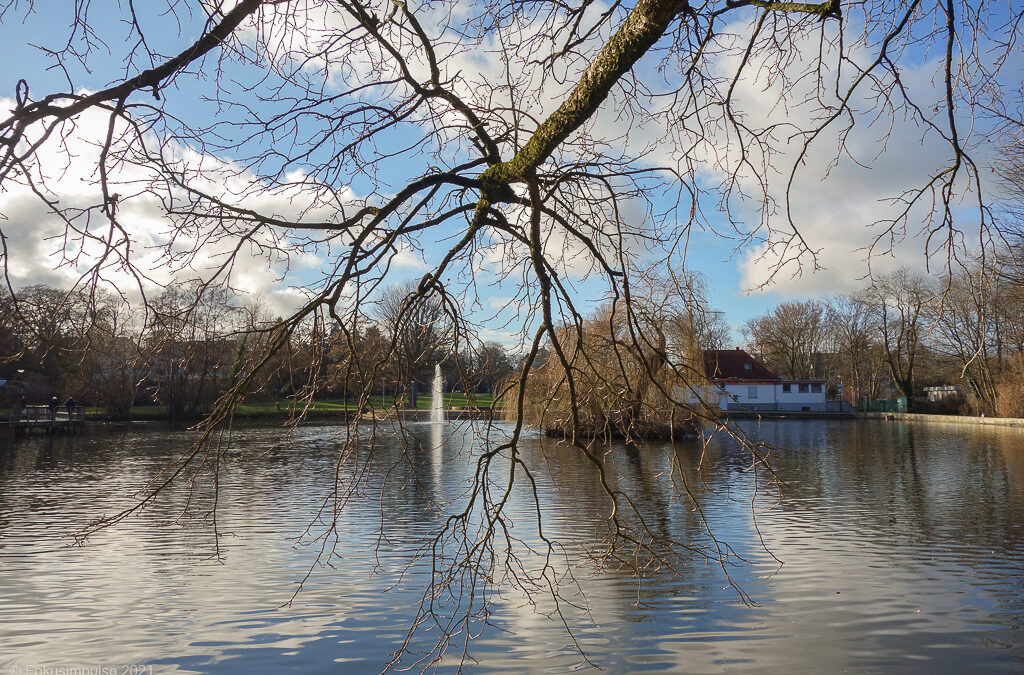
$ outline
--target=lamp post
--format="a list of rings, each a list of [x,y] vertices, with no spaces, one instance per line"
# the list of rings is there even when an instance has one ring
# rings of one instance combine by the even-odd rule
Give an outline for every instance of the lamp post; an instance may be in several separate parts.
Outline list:
[[[19,389],[21,395],[18,402],[18,414],[25,417],[27,420],[28,414],[26,408],[26,403],[25,390],[23,378],[23,374],[26,372],[24,368],[17,369]]]

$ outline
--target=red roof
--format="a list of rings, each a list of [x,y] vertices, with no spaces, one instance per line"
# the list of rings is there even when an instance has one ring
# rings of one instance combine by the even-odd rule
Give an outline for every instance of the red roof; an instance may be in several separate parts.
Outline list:
[[[703,354],[705,373],[709,380],[774,381],[780,379],[758,361],[741,349],[731,350],[705,350]]]

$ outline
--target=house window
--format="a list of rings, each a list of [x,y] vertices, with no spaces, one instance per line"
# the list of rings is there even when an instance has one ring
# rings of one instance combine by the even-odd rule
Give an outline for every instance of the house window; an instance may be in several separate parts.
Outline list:
[[[809,385],[807,384],[799,384],[799,392],[802,393],[808,393],[809,391]]]
[[[748,386],[748,399],[758,399],[758,386]]]
[[[744,365],[744,369],[747,371],[752,371],[753,367],[751,362],[745,362]]]
[[[812,384],[811,387],[811,392],[814,393],[821,393],[822,389],[822,385],[820,384]]]
[[[782,392],[785,393],[791,393],[791,384],[782,384]]]

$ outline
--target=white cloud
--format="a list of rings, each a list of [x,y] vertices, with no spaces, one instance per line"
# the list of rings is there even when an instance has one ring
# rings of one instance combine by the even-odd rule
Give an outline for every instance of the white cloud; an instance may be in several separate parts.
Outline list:
[[[433,268],[426,261],[422,252],[413,248],[411,245],[403,241],[396,245],[396,251],[391,259],[391,265],[396,268],[414,271],[423,271]]]
[[[921,146],[922,129],[896,118],[881,160],[868,171],[857,163],[872,160],[886,129],[860,125],[847,140],[846,154],[829,170],[836,151],[835,137],[821,137],[797,174],[793,192],[793,221],[824,269],[794,277],[792,264],[775,277],[771,290],[783,296],[849,290],[868,269],[856,250],[871,242],[871,223],[884,219],[893,209],[879,198],[920,183],[926,172],[942,162],[946,150],[934,142]],[[507,50],[492,30],[475,43],[456,39],[436,41],[443,79],[451,79],[457,92],[478,106],[492,128],[511,121],[510,112],[494,109],[511,93],[500,88],[510,76],[513,90],[527,97],[516,102],[538,119],[551,112],[575,82],[576,74],[541,81],[536,59],[556,48],[539,21],[509,27],[505,37],[528,48]],[[379,77],[371,65],[388,63],[383,52],[350,50],[335,38],[352,23],[335,5],[315,3],[306,7],[267,7],[262,23],[249,27],[244,37],[253,55],[288,75],[293,70],[333,91]],[[616,92],[587,126],[601,148],[645,155],[642,164],[681,167],[706,188],[736,166],[737,149],[713,123],[699,140],[681,136],[666,102],[641,101],[650,110],[666,116],[638,123],[622,115],[627,100]],[[139,192],[152,175],[146,170],[127,164],[116,171],[122,197],[118,213],[129,224],[137,263],[155,282],[166,283],[179,274],[209,274],[239,240],[237,231],[216,241],[201,238],[206,232],[181,231],[171,250],[181,254],[203,244],[189,266],[165,255],[176,222],[167,216],[159,194]],[[244,208],[289,218],[331,219],[341,204],[358,201],[350,188],[339,189],[336,196],[312,194],[303,174],[293,171],[283,178],[289,185],[267,190],[252,172],[233,162],[178,145],[165,144],[164,153],[191,173],[192,183]],[[231,271],[235,287],[261,295],[281,313],[302,294],[295,287],[326,274],[333,258],[330,249],[277,238],[281,233],[263,231],[244,247]],[[17,283],[72,281],[88,267],[86,258],[53,271],[53,254],[62,250],[62,242],[39,235],[58,235],[64,228],[23,186],[8,184],[0,197],[0,211],[10,220],[3,226],[12,244],[11,264]],[[822,112],[808,97],[810,82],[787,88],[788,105],[779,104],[782,84],[766,85],[764,64],[753,62],[747,72],[761,74],[739,80],[733,96],[737,108],[747,111],[746,123],[757,129],[777,121],[786,125],[775,132],[777,151],[766,174],[776,186],[786,183],[783,167],[795,160],[796,141],[784,139],[794,126],[806,126]],[[44,163],[67,170],[50,184],[63,205],[96,206],[95,148],[85,141],[99,136],[107,121],[101,114],[85,115],[67,145],[77,159],[70,167],[54,146],[44,150]],[[767,221],[774,233],[766,243],[755,238],[737,258],[738,283],[747,289],[760,285],[779,262],[770,246],[789,234],[782,213],[776,210]],[[479,248],[470,266],[521,285],[528,257],[522,244],[495,234]],[[587,246],[548,221],[546,251],[568,283],[585,279],[596,270]],[[660,243],[626,237],[626,248],[636,262],[686,233],[682,229],[654,232],[646,200],[665,197],[640,194],[619,204],[621,219],[639,232],[666,236]],[[458,115],[439,103],[433,118],[423,112],[409,120],[425,129],[445,128],[445,136],[423,154],[436,151],[444,162],[459,155]],[[411,272],[429,270],[434,243],[425,233],[422,242],[399,242],[391,267]],[[707,62],[712,76],[727,77],[737,65],[746,24],[738,22],[722,31],[725,54]],[[444,9],[429,4],[415,8],[428,34],[438,34],[476,9],[462,4]],[[571,207],[595,229],[589,233],[600,247],[612,218],[583,199]],[[792,45],[791,75],[801,71],[817,56],[818,42],[813,35]],[[921,260],[919,240],[897,244],[895,258],[877,257],[878,266]],[[755,200],[735,202],[735,215],[748,219],[740,227],[754,230],[760,223]],[[926,67],[905,73],[907,86],[925,94],[934,88]],[[412,40],[401,43],[418,78],[426,76],[426,65]],[[595,51],[615,21],[578,48],[580,64]],[[381,174],[371,189],[382,194],[404,177]],[[755,177],[741,171],[739,187],[755,196],[759,190]],[[130,282],[126,272],[112,268],[107,273],[119,286]],[[864,94],[852,103],[868,113],[876,107]],[[644,77],[654,77],[655,66],[650,57],[640,64]],[[721,226],[726,216],[711,213],[708,226]],[[524,212],[509,208],[508,218],[523,222]],[[607,9],[606,4],[593,4],[592,18]],[[507,158],[515,149],[510,138],[502,148]],[[95,260],[95,247],[86,246],[87,259]],[[781,198],[777,186],[770,191],[777,204]],[[377,96],[380,88],[354,95]],[[587,149],[566,149],[585,157]],[[172,189],[164,197],[182,198]],[[288,256],[273,251],[274,247],[286,249]],[[346,242],[335,241],[336,254]]]
[[[517,299],[513,296],[491,296],[487,301],[488,307],[493,310],[501,310],[508,306]]]
[[[886,230],[906,205],[893,199],[924,186],[930,178],[952,162],[952,150],[942,138],[903,110],[885,110],[886,100],[875,87],[863,86],[850,101],[857,124],[840,142],[840,131],[847,123],[842,119],[818,138],[798,166],[789,197],[794,230],[787,220],[784,191],[790,167],[797,161],[803,139],[795,135],[776,145],[770,194],[778,206],[769,216],[764,241],[754,243],[738,261],[740,282],[745,289],[755,289],[772,279],[767,288],[783,297],[808,296],[851,291],[863,286],[862,276],[904,266],[925,268],[927,251],[940,269],[945,259],[941,237],[926,244],[925,237],[932,218],[933,195],[928,194],[889,235]],[[801,129],[813,128],[826,114],[815,99],[815,78],[796,80],[784,91],[760,77],[740,80],[735,95],[737,105],[750,113],[747,122],[755,128],[792,124]],[[941,82],[933,81],[934,61],[901,70],[901,84],[927,110],[942,97]],[[955,246],[962,248],[977,239],[978,215],[966,202],[955,203]],[[810,70],[820,45],[813,35],[796,42],[788,72],[791,77]],[[796,260],[785,262],[796,251],[781,244],[798,231],[808,249]],[[867,64],[874,56],[860,48],[852,50],[851,60]],[[763,110],[760,101],[774,101],[785,95],[788,105]],[[956,187],[966,201],[977,197],[961,179]],[[720,63],[724,73],[736,66],[734,57]],[[971,150],[982,163],[986,160],[983,147]],[[764,73],[762,64],[754,63],[750,72]],[[835,54],[826,49],[825,62],[835,61]],[[838,99],[823,92],[823,97],[833,106]],[[849,85],[849,66],[840,88]],[[970,129],[969,120],[959,120],[964,130]],[[883,75],[880,88],[892,83]],[[746,188],[756,190],[747,175]]]
[[[4,219],[0,227],[7,238],[10,276],[15,287],[39,283],[68,288],[101,261],[108,239],[120,254],[130,256],[131,269],[110,257],[101,269],[103,279],[138,300],[140,289],[150,295],[163,286],[193,278],[210,278],[226,260],[232,259],[226,277],[243,299],[260,296],[275,314],[289,313],[303,301],[301,286],[318,278],[307,272],[323,265],[320,247],[303,242],[281,230],[262,229],[247,242],[240,241],[241,226],[219,225],[211,219],[195,219],[167,212],[186,212],[197,203],[184,190],[162,183],[151,168],[128,162],[111,166],[109,192],[118,194],[117,219],[129,236],[109,235],[112,227],[100,210],[102,198],[97,171],[99,152],[95,139],[102,138],[109,118],[95,111],[79,116],[73,129],[61,143],[43,144],[33,169],[36,184],[44,186],[48,198],[71,217],[71,228],[31,190],[24,180],[9,179],[0,193],[0,212]],[[162,154],[193,187],[241,207],[295,221],[325,221],[335,217],[342,206],[355,198],[350,189],[337,190],[328,197],[303,181],[302,174],[291,173],[284,184],[269,188],[245,167],[171,143],[163,143]],[[159,145],[159,139],[147,137],[147,144]],[[0,99],[0,108],[11,106],[11,101]]]

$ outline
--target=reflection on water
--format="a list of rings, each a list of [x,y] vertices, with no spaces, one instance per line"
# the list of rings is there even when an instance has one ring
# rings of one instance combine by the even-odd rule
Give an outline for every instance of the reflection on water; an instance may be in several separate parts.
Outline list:
[[[781,448],[772,458],[785,495],[781,502],[732,439],[714,438],[705,450],[698,442],[615,448],[605,458],[608,480],[634,497],[648,528],[663,537],[710,546],[707,527],[735,553],[725,568],[693,555],[675,570],[650,567],[640,585],[628,570],[583,555],[602,550],[610,507],[593,467],[575,453],[543,439],[528,439],[521,452],[540,494],[544,534],[566,546],[551,559],[549,575],[560,577],[566,602],[560,606],[590,660],[614,673],[669,669],[675,672],[913,672],[1020,671],[1024,663],[1024,434],[1011,430],[899,424],[894,422],[771,422],[746,430]],[[466,499],[479,454],[478,428],[424,424],[405,437],[393,434],[338,468],[339,438],[331,427],[305,427],[289,438],[263,428],[239,431],[227,451],[217,512],[220,551],[214,546],[210,476],[166,494],[159,503],[78,547],[68,545],[77,529],[130,503],[135,492],[191,441],[187,433],[152,430],[8,441],[0,450],[0,666],[154,664],[154,672],[315,672],[342,663],[345,672],[378,672],[405,637],[431,571],[422,545]],[[571,670],[582,661],[543,597],[534,606],[493,568],[492,610],[469,649],[480,671]],[[542,560],[531,487],[524,481],[511,493],[510,510],[523,566],[535,570]],[[322,508],[333,493],[335,476],[360,485],[326,538]],[[423,625],[403,666],[430,650],[439,632]],[[726,571],[757,604],[746,606],[727,584]],[[456,645],[440,669],[455,670],[461,652]],[[313,565],[295,602],[288,602]]]

